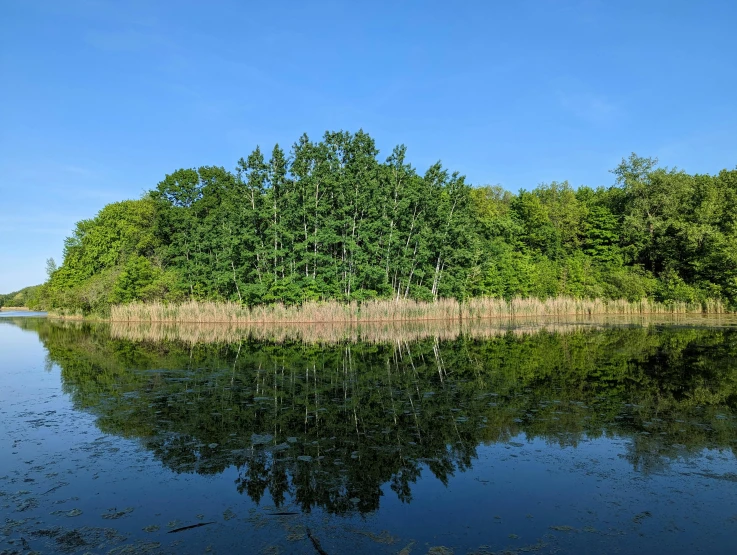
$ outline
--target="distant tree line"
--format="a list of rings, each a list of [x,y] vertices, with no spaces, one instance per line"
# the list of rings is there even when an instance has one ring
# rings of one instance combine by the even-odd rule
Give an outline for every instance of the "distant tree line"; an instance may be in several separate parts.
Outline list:
[[[38,303],[37,296],[40,286],[29,286],[17,291],[6,294],[0,294],[0,308],[7,307],[27,307]]]
[[[286,154],[278,145],[266,156],[258,147],[232,171],[213,166],[176,170],[140,199],[108,204],[95,218],[79,221],[72,236],[65,240],[63,263],[38,292],[36,307],[105,314],[110,304],[134,301],[199,299],[236,301],[251,305],[281,301],[288,304],[325,299],[411,298],[415,299],[528,296],[544,298],[558,295],[695,302],[717,299],[737,307],[737,168],[714,175],[690,175],[680,170],[657,167],[657,161],[632,155],[613,170],[615,184],[606,188],[573,187],[566,182],[553,182],[514,194],[496,186],[469,186],[462,176],[435,163],[422,176],[406,161],[406,148],[400,145],[381,163],[373,138],[361,132],[329,132],[315,143],[304,134]]]

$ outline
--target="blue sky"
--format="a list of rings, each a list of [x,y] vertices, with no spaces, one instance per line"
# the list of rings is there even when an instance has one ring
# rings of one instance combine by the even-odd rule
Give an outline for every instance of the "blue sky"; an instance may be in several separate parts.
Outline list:
[[[438,159],[476,184],[499,184],[512,191],[555,180],[594,186],[613,183],[609,170],[632,151],[693,172],[712,173],[737,166],[737,1],[636,0],[444,1],[245,2],[241,1],[0,0],[0,292],[6,292],[45,280],[45,259],[52,256],[60,263],[64,239],[80,219],[91,217],[106,203],[139,196],[176,168],[212,164],[230,168],[258,144],[269,150],[276,141],[288,148],[304,131],[316,139],[326,130],[362,128],[374,137],[384,158],[395,144],[406,143],[410,161],[421,171]]]

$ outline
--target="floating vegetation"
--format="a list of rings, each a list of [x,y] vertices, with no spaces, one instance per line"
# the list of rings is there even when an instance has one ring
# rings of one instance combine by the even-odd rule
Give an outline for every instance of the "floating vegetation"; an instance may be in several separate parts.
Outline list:
[[[225,521],[228,521],[238,517],[237,516],[232,510],[233,509],[227,508],[223,513],[223,517]]]
[[[10,536],[16,528],[19,528],[26,524],[31,519],[14,519],[6,518],[3,523],[0,524],[2,533],[5,536]]]
[[[119,511],[115,508],[109,509],[108,512],[102,514],[101,517],[104,519],[112,520],[121,518],[129,514],[134,511],[134,507],[129,507]]]
[[[300,525],[289,528],[285,539],[290,542],[294,542],[301,541],[306,539],[306,527],[302,525]]]
[[[565,525],[550,525],[549,528],[556,531],[567,532],[574,532],[578,531],[577,529],[571,526]]]
[[[369,530],[365,530],[355,529],[352,533],[358,534],[364,536],[368,538],[372,541],[380,544],[391,545],[398,542],[400,540],[395,537],[389,532],[387,530],[383,530],[377,534],[374,532]]]
[[[644,511],[634,516],[632,520],[635,524],[639,524],[644,520],[653,516],[652,515],[649,511]]]
[[[83,511],[80,509],[75,509],[77,508],[68,511],[60,510],[58,510],[51,513],[51,514],[56,516],[75,517],[79,516],[83,514]]]
[[[39,505],[38,500],[34,498],[26,498],[28,499],[23,499],[19,501],[16,507],[16,512],[23,512],[37,508]]]
[[[159,551],[161,547],[161,542],[138,541],[132,544],[121,546],[113,549],[108,552],[108,555],[135,555],[160,552]]]
[[[81,549],[101,551],[106,551],[113,546],[121,543],[127,539],[114,529],[108,528],[85,527],[70,529],[66,529],[59,527],[37,529],[29,531],[29,536],[50,541],[49,550],[42,549],[41,552],[63,552],[70,553]]]
[[[261,435],[257,434],[252,434],[251,441],[253,445],[262,445],[270,443],[273,439],[273,436],[269,434],[265,434]]]

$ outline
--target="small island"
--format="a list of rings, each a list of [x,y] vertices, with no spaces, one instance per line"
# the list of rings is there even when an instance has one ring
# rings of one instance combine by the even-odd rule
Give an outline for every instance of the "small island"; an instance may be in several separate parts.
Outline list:
[[[61,554],[448,555],[734,553],[737,524],[737,76],[737,2],[605,2],[588,0],[512,2],[132,2],[75,0],[4,2],[2,16],[0,165],[3,185],[0,233],[0,555]]]
[[[317,142],[302,134],[287,153],[277,144],[266,157],[258,146],[231,171],[211,166],[173,171],[141,198],[108,204],[95,217],[80,221],[65,243],[62,265],[49,261],[49,280],[41,286],[4,297],[3,304],[20,304],[63,317],[91,317],[124,321],[257,322],[341,322],[387,320],[426,320],[524,315],[552,315],[726,312],[737,305],[737,170],[723,170],[715,175],[693,175],[657,166],[657,160],[630,155],[612,170],[612,186],[594,188],[553,182],[514,194],[497,186],[467,184],[462,174],[435,163],[421,176],[408,161],[406,147],[398,146],[382,161],[373,139],[363,131],[327,133]]]

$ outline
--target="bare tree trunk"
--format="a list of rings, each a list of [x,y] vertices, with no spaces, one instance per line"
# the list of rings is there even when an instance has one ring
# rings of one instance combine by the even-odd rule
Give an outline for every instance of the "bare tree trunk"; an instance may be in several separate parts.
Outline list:
[[[236,278],[236,273],[233,261],[231,259],[231,265],[233,273],[233,278],[234,282],[237,292],[239,299],[239,301],[242,305],[242,299],[238,284]]]

